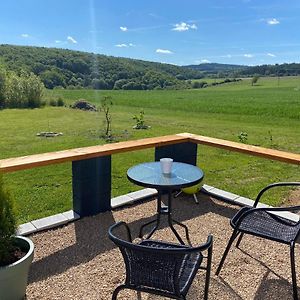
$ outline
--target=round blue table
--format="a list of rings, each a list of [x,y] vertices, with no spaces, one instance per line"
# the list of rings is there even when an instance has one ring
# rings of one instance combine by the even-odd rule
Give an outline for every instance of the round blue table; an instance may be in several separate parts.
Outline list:
[[[143,234],[143,228],[149,224],[156,223],[146,238],[150,238],[160,225],[161,215],[168,215],[168,223],[172,231],[180,243],[184,244],[182,239],[174,227],[173,223],[185,228],[186,238],[190,245],[190,241],[187,226],[178,221],[174,220],[172,217],[172,191],[187,187],[192,186],[202,181],[204,175],[202,170],[196,166],[184,163],[173,162],[171,174],[163,174],[160,166],[160,162],[147,162],[131,167],[127,172],[127,176],[130,181],[140,186],[158,189],[157,206],[157,214],[155,219],[141,226],[139,237],[142,238]],[[168,206],[162,205],[162,193],[168,193]]]

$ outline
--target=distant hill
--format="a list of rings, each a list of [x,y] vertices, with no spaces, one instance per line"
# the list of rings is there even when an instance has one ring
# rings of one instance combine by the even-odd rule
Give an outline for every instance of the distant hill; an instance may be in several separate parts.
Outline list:
[[[230,78],[245,77],[257,75],[262,76],[277,76],[300,75],[300,64],[263,65],[251,67],[239,65],[212,63],[198,64],[200,65],[179,66],[133,59],[116,57],[64,49],[24,46],[0,45],[0,68],[17,72],[18,73],[22,71],[31,72],[39,76],[47,88],[74,88],[113,89],[136,90],[169,89],[180,89],[193,87],[193,83],[188,80],[193,79],[199,79],[205,77],[215,77]]]
[[[204,63],[197,65],[193,65],[183,66],[186,68],[196,70],[202,72],[203,76],[209,76],[214,77],[212,76],[227,77],[245,77],[257,75],[262,76],[283,76],[300,75],[300,64],[298,63],[267,65],[250,66],[240,65],[225,64],[213,63]]]
[[[214,63],[201,63],[203,64],[194,65],[190,65],[184,66],[187,68],[200,71],[209,73],[226,72],[230,71],[241,70],[246,68],[249,66],[241,65],[226,64]]]
[[[203,76],[200,71],[190,69],[169,64],[165,64],[125,58],[114,57],[64,49],[24,46],[0,45],[0,65],[6,69],[18,72],[22,70],[29,71],[39,76],[47,88],[63,87],[74,88],[117,89],[164,89],[185,88],[190,86],[186,81],[188,79],[200,78]]]

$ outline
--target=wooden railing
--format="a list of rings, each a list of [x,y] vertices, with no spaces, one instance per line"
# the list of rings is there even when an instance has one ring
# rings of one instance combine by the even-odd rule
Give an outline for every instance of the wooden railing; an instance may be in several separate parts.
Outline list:
[[[80,216],[95,214],[103,211],[110,210],[111,188],[111,155],[125,152],[138,150],[155,147],[155,159],[165,156],[173,157],[175,160],[195,164],[197,156],[197,144],[201,144],[205,145],[238,152],[293,164],[300,165],[300,154],[282,151],[260,147],[219,139],[187,133],[178,134],[123,142],[94,146],[73,149],[6,159],[0,160],[0,172],[11,172],[60,163],[68,162],[72,162],[73,186],[73,208]]]
[[[9,172],[28,169],[38,167],[64,162],[82,160],[132,151],[181,143],[190,142],[219,148],[251,155],[263,157],[269,159],[300,165],[300,154],[287,152],[239,143],[225,140],[187,133],[181,133],[179,134],[137,140],[108,144],[73,149],[25,156],[0,160],[0,171],[5,172]]]

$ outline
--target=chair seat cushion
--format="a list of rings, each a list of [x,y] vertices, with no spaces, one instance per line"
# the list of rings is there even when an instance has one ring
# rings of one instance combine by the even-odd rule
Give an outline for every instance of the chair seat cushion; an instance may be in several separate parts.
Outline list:
[[[236,228],[238,220],[242,217],[242,221],[239,226],[239,230],[251,234],[280,242],[289,243],[295,239],[300,228],[300,222],[297,223],[287,219],[280,217],[269,212],[265,210],[254,210],[243,218],[243,214],[247,211],[254,208],[248,207],[244,207],[235,215],[231,221],[231,225]]]
[[[195,276],[199,267],[200,266],[203,259],[203,255],[199,252],[194,252],[189,254],[185,254],[180,267],[179,276],[179,283],[180,291],[182,294],[186,294],[187,290]],[[140,243],[140,244],[145,246],[157,248],[163,248],[174,249],[183,248],[188,249],[189,247],[185,245],[176,244],[150,240],[145,240]]]

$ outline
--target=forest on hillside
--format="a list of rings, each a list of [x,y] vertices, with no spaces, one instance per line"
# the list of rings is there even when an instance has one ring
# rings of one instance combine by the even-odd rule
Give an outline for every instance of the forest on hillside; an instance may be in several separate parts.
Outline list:
[[[295,76],[300,75],[300,63],[289,63],[270,65],[265,65],[249,66],[225,64],[213,63],[204,63],[204,64],[184,66],[187,68],[195,70],[202,72],[202,75],[206,77],[215,77],[222,78],[226,77],[233,78],[243,77],[262,76],[275,76],[279,77],[286,76]]]
[[[220,78],[227,78],[223,83],[234,81],[237,78],[259,76],[283,76],[300,75],[300,63],[251,66],[233,65],[229,64],[207,63],[198,65],[182,66],[138,60],[134,59],[116,57],[64,49],[26,46],[0,45],[0,71],[12,71],[18,74],[23,72],[32,73],[40,78],[47,89],[59,88],[77,89],[84,88],[107,90],[115,89],[134,90],[173,89],[200,88],[208,86],[205,81],[196,83],[191,81],[193,79],[200,79],[205,77]]]
[[[139,90],[156,89],[179,89],[189,87],[188,79],[200,79],[203,75],[199,71],[176,66],[174,65],[151,62],[125,58],[121,58],[77,51],[63,49],[22,46],[0,45],[0,66],[6,70],[18,73],[22,71],[31,72],[38,76],[47,88],[51,89],[55,88],[77,88],[110,89]]]

